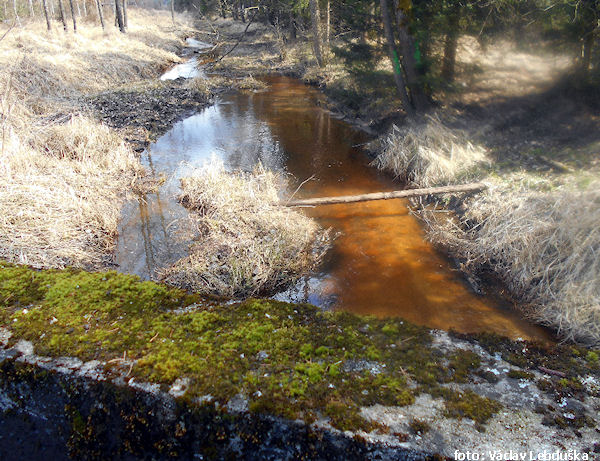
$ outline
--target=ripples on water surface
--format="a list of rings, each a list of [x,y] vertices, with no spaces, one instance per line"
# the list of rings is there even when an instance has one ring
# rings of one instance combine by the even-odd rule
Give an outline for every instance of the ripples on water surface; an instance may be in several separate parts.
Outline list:
[[[123,214],[117,256],[121,270],[149,278],[155,268],[171,263],[183,255],[189,242],[172,236],[173,222],[186,216],[186,212],[176,201],[180,179],[190,168],[203,165],[213,155],[222,159],[228,169],[251,170],[259,161],[268,168],[290,175],[293,189],[301,182],[314,175],[315,179],[306,183],[297,195],[303,197],[345,195],[398,189],[398,185],[386,175],[369,166],[367,157],[358,145],[367,141],[367,137],[320,108],[317,102],[322,96],[316,91],[295,80],[283,77],[268,78],[269,90],[257,93],[225,95],[220,102],[178,123],[143,154],[146,164],[156,176],[166,174],[168,179],[156,194],[149,194],[144,200],[128,203]],[[300,281],[294,288],[276,295],[276,299],[308,302],[324,307],[380,316],[401,316],[413,322],[435,328],[452,329],[465,332],[490,331],[525,338],[548,338],[545,330],[527,323],[496,298],[479,296],[473,293],[447,259],[425,242],[423,230],[401,199],[325,206],[302,210],[319,221],[322,226],[341,232],[321,273]]]

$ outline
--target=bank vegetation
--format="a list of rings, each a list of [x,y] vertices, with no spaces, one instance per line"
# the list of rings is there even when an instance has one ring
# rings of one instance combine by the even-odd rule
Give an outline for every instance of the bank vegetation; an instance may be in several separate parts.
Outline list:
[[[491,162],[485,148],[469,139],[468,133],[445,126],[438,118],[430,117],[424,121],[409,124],[402,128],[394,127],[380,147],[380,153],[374,163],[381,168],[388,169],[404,181],[415,186],[455,184],[476,178],[483,179],[489,186],[486,191],[469,197],[452,207],[456,215],[439,214],[434,206],[421,204],[416,213],[426,221],[430,239],[462,261],[463,268],[473,273],[492,273],[502,280],[527,315],[537,322],[557,329],[562,337],[589,343],[600,343],[600,261],[597,254],[600,249],[600,177],[595,169],[558,175],[546,170],[532,171],[522,168],[512,173]]]
[[[0,258],[37,267],[102,267],[109,261],[124,197],[141,171],[139,161],[120,135],[99,122],[85,108],[85,98],[89,95],[108,90],[116,86],[156,76],[170,62],[180,60],[174,52],[181,46],[181,36],[184,26],[174,29],[166,12],[134,10],[130,12],[131,19],[129,33],[124,35],[115,30],[104,31],[95,25],[85,24],[75,34],[58,30],[48,33],[40,21],[30,21],[18,27],[5,26],[0,36],[5,35],[0,42],[0,108]]]

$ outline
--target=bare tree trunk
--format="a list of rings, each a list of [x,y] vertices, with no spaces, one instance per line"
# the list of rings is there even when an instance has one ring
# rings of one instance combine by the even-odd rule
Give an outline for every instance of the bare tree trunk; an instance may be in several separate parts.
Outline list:
[[[43,11],[44,13],[48,31],[51,31],[51,24],[48,9],[47,4],[47,0],[41,0],[42,4]]]
[[[73,0],[69,0],[71,13],[72,17],[73,26],[74,32],[75,34],[77,31],[77,26],[76,22],[75,11],[73,3]]]
[[[313,198],[307,199],[302,199],[285,202],[280,202],[280,205],[287,206],[312,206],[343,203],[350,203],[377,200],[386,200],[400,198],[405,198],[429,195],[452,193],[475,192],[481,191],[487,189],[487,185],[483,183],[471,183],[467,184],[443,186],[395,191],[370,193],[358,195]]]
[[[590,67],[592,50],[594,42],[594,33],[589,33],[583,40],[582,46],[581,65],[581,70],[584,75],[587,75]]]
[[[325,42],[326,52],[327,56],[329,56],[330,50],[330,46],[331,24],[331,1],[327,0],[326,7],[326,38]]]
[[[77,8],[77,15],[80,19],[82,16],[81,11],[80,4],[78,0],[75,0],[75,4]]]
[[[320,15],[318,1],[316,0],[310,0],[310,5],[311,17],[313,37],[313,45],[315,57],[317,61],[319,67],[323,67],[324,64],[322,55],[321,46],[321,40],[319,22],[320,24]]]
[[[125,27],[124,25],[122,12],[121,5],[121,1],[119,0],[115,0],[115,13],[116,19],[120,32],[125,33]]]
[[[414,109],[407,93],[404,79],[400,62],[396,48],[387,0],[380,0],[381,13],[388,50],[389,57],[393,67],[394,78],[397,90],[402,102],[403,107],[406,113],[410,116],[414,115]]]
[[[291,10],[289,13],[289,40],[291,41],[295,41],[297,37],[297,28],[295,19],[294,14]]]
[[[101,6],[100,0],[96,0],[96,7],[97,5],[98,14],[102,29],[105,30],[105,26],[102,9],[102,4]]]
[[[35,15],[33,4],[33,2],[32,0],[28,0],[29,9],[30,17],[34,17]]]
[[[175,25],[175,11],[174,4],[175,0],[171,0],[170,5],[171,10],[171,14],[173,25]]]
[[[86,0],[82,0],[83,12],[83,16],[86,17],[87,17],[87,9]]]
[[[408,19],[405,13],[399,4],[397,0],[395,0],[399,39],[402,49],[402,64],[406,77],[406,81],[413,104],[417,111],[425,110],[429,104],[427,99],[421,87],[418,77],[415,56],[416,49],[414,39],[408,29]]]
[[[62,1],[63,0],[58,0],[60,16],[60,18],[62,22],[64,31],[66,32],[68,28],[67,25],[65,13],[64,8]]]
[[[18,13],[16,0],[13,0],[13,8],[16,21],[20,24],[19,25],[21,24],[20,19]]]
[[[123,19],[124,27],[126,29],[128,28],[128,24],[127,7],[127,0],[122,0]]]

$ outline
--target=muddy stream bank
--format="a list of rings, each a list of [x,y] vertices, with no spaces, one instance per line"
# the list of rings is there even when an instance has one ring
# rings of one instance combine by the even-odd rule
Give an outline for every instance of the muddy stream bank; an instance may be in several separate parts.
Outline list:
[[[250,170],[259,163],[290,178],[290,190],[284,194],[290,195],[302,181],[312,178],[297,192],[299,197],[344,195],[398,189],[400,184],[368,165],[368,157],[361,147],[369,138],[322,108],[325,98],[316,90],[290,77],[271,76],[264,79],[269,85],[265,91],[223,94],[216,103],[177,123],[141,154],[144,162],[154,177],[166,180],[159,190],[127,204],[123,212],[116,257],[119,270],[149,279],[160,269],[182,257],[194,237],[177,235],[178,223],[185,219],[187,212],[177,201],[180,179],[193,168],[201,166],[215,156],[230,170]],[[276,295],[275,299],[296,302],[308,302],[327,309],[337,309],[383,317],[401,317],[418,324],[441,329],[453,329],[463,332],[496,332],[513,338],[548,339],[548,333],[543,329],[529,324],[513,311],[508,302],[493,294],[482,296],[475,294],[449,260],[437,251],[426,241],[420,224],[409,212],[406,201],[390,200],[367,203],[326,206],[303,210],[325,227],[329,227],[339,234],[321,272],[303,279],[291,289]]]

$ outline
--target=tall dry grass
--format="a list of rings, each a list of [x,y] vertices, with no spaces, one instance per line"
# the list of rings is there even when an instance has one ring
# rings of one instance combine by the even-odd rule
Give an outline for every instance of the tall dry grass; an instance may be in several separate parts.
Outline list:
[[[69,265],[83,267],[100,267],[106,262],[117,228],[123,193],[130,186],[140,163],[122,140],[107,128],[86,117],[76,116],[66,124],[47,126],[26,145],[15,135],[10,135],[10,144],[5,146],[0,163],[0,259],[41,267],[63,267]]]
[[[448,128],[437,116],[427,115],[424,120],[409,121],[402,127],[393,126],[391,132],[381,140],[381,149],[373,164],[379,168],[391,171],[404,182],[424,187],[447,184],[451,181],[465,181],[473,178],[476,174],[478,168],[488,162],[486,151],[483,147],[470,141],[466,133]]]
[[[600,183],[594,183],[583,191],[568,187],[546,192],[514,187],[521,181],[515,177],[508,180],[491,182],[490,189],[470,202],[459,224],[451,220],[433,222],[429,216],[430,237],[464,259],[471,268],[492,268],[503,280],[514,295],[529,305],[527,310],[535,321],[556,328],[563,337],[590,343],[600,343]]]
[[[0,43],[0,233],[0,259],[42,267],[62,267],[68,265],[83,267],[98,267],[106,262],[113,244],[124,194],[140,170],[139,162],[117,134],[89,116],[78,114],[82,109],[81,98],[90,93],[107,90],[121,84],[155,76],[167,63],[178,59],[173,52],[180,42],[179,31],[174,31],[167,12],[147,12],[131,9],[130,32],[124,35],[114,31],[104,32],[98,27],[83,23],[76,35],[57,30],[47,34],[44,23],[34,22],[12,29]]]
[[[279,205],[278,189],[282,180],[271,172],[258,167],[252,174],[246,173],[228,174],[221,163],[214,161],[182,180],[181,202],[192,212],[191,217],[199,235],[198,241],[191,247],[189,256],[181,259],[163,273],[163,280],[171,284],[201,293],[216,294],[231,297],[240,297],[274,292],[292,283],[318,264],[328,245],[329,233],[319,228],[315,221],[296,211]]]

